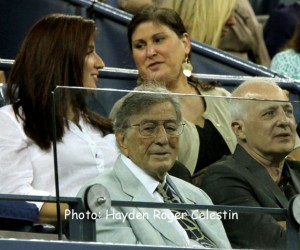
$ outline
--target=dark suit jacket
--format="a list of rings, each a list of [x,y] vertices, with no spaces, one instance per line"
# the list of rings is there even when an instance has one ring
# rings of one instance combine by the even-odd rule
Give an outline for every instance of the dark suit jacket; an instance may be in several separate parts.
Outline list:
[[[201,187],[211,198],[214,204],[219,205],[230,205],[259,207],[282,208],[287,208],[288,204],[288,200],[278,186],[272,179],[265,168],[252,158],[242,147],[238,145],[233,155],[225,157],[219,161],[209,166],[204,176]],[[282,249],[286,248],[286,237],[285,230],[276,222],[285,220],[284,216],[274,216],[267,214],[253,214],[238,213],[238,220],[224,220],[223,223],[229,239],[233,248],[245,248]],[[300,193],[300,175],[299,171],[293,169],[287,160],[284,167],[289,169],[288,170],[297,193]],[[296,169],[300,164],[292,164]]]
[[[173,166],[169,171],[169,174],[176,177],[181,179],[190,183],[192,183],[192,178],[190,173],[186,166],[181,163],[182,162],[176,161]]]

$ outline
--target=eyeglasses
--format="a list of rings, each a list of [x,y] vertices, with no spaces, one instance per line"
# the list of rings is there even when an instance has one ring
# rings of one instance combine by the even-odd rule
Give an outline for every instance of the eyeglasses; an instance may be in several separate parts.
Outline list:
[[[167,135],[172,136],[179,136],[183,131],[185,123],[178,123],[177,121],[167,120],[165,121],[143,121],[138,124],[133,124],[128,127],[132,127],[134,126],[139,127],[139,131],[140,135],[150,137],[157,135],[159,126],[162,125]]]

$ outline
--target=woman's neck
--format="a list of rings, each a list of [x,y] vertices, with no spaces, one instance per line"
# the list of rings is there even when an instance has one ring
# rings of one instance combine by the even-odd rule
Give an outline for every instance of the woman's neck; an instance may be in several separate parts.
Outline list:
[[[77,125],[79,125],[79,116],[78,112],[74,112],[71,108],[68,112],[67,117],[68,120],[71,121]]]
[[[182,78],[175,81],[169,81],[166,86],[169,91],[174,93],[187,94],[199,94],[195,88],[190,84],[188,82],[187,78]]]

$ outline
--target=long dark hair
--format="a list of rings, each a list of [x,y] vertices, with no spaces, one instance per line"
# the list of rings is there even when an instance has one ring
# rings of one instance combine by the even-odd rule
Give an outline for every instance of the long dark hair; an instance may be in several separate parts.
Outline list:
[[[289,49],[293,49],[296,53],[300,53],[300,15],[298,19],[299,20],[295,28],[293,35],[284,46],[283,49],[284,50]]]
[[[138,26],[143,23],[147,22],[151,22],[158,23],[164,25],[168,27],[173,31],[174,31],[179,38],[183,38],[182,37],[184,33],[188,33],[183,22],[181,18],[176,11],[168,8],[162,8],[152,5],[148,5],[143,8],[136,14],[134,16],[128,25],[127,33],[127,37],[130,49],[132,52],[132,36]],[[188,82],[193,82],[200,86],[204,91],[207,90],[213,89],[218,83],[214,81],[208,82],[204,82],[197,78],[192,76],[188,78]]]
[[[21,48],[17,56],[8,79],[8,96],[13,106],[16,116],[24,121],[24,132],[42,149],[49,149],[53,140],[52,131],[51,113],[52,101],[50,93],[58,86],[70,86],[83,87],[83,70],[84,60],[87,52],[90,39],[95,37],[96,27],[94,21],[77,16],[60,14],[51,14],[38,21],[31,29],[23,41]],[[105,134],[112,131],[112,121],[88,110],[85,100],[85,94],[81,91],[72,92],[70,91],[58,91],[56,97],[56,123],[57,141],[61,140],[68,125],[67,114],[71,107],[73,112],[82,114],[85,120],[89,122]]]

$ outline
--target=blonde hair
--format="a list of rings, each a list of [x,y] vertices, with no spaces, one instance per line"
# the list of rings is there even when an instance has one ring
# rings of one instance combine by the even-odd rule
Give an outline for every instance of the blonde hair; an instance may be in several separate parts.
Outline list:
[[[183,0],[165,0],[162,6],[175,10],[179,14],[192,38],[199,41],[209,45],[213,47],[218,47],[221,36],[222,29],[224,25],[234,10],[236,6],[236,0],[189,0],[188,2]]]

